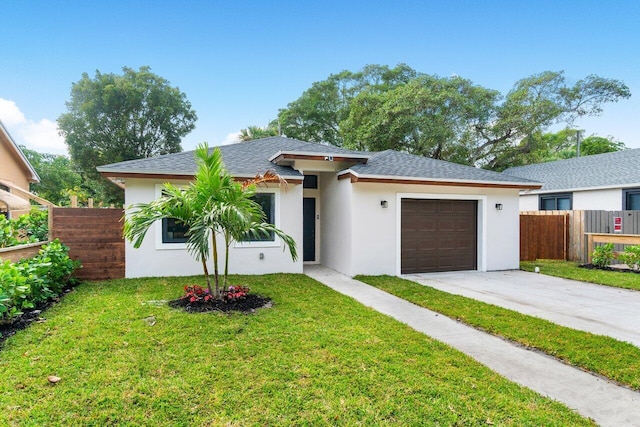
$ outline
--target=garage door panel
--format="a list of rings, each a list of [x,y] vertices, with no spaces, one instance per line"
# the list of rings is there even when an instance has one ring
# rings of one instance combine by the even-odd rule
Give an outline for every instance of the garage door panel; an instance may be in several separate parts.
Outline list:
[[[477,269],[477,201],[461,200],[437,200],[403,199],[401,203],[401,272],[406,274],[410,273],[467,270]]]

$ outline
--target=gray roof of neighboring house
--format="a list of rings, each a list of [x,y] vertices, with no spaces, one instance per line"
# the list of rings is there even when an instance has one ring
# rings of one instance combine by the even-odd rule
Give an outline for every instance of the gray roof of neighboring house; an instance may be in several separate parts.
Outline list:
[[[640,184],[640,149],[628,149],[622,151],[536,164],[511,168],[504,171],[505,174],[543,182],[544,186],[538,191],[542,192],[576,190],[580,189],[634,186]]]
[[[389,150],[375,153],[370,153],[348,150],[331,145],[307,142],[284,137],[272,137],[262,139],[220,146],[225,166],[233,176],[253,176],[257,173],[273,170],[284,177],[302,177],[301,173],[288,166],[277,165],[267,160],[280,152],[296,152],[309,154],[346,155],[369,157],[367,164],[357,164],[347,169],[360,176],[457,181],[467,182],[471,181],[531,185],[539,184],[530,180],[481,169]],[[148,174],[186,176],[193,176],[196,170],[196,164],[193,151],[189,151],[152,158],[127,161],[98,167],[98,171],[113,175],[118,173],[129,174]]]

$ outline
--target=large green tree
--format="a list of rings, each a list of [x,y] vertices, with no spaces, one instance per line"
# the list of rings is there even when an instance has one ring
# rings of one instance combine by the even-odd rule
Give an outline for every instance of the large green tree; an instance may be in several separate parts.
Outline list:
[[[32,192],[45,199],[57,205],[64,205],[69,203],[68,195],[69,191],[83,186],[83,180],[72,161],[67,156],[35,152],[22,146],[21,149],[29,161],[40,177],[40,182],[31,184],[30,188]]]
[[[97,71],[92,79],[86,72],[79,81],[72,85],[71,98],[66,104],[67,111],[58,118],[59,129],[67,144],[73,161],[81,170],[86,178],[96,182],[104,191],[105,201],[122,203],[123,199],[122,190],[103,179],[96,171],[97,166],[133,159],[144,158],[181,151],[181,139],[194,129],[197,116],[185,94],[176,87],[172,87],[167,80],[151,72],[150,66],[136,70],[124,66],[122,75]]]
[[[530,143],[535,135],[543,133],[552,125],[560,123],[571,125],[580,117],[600,114],[605,104],[629,97],[631,92],[623,82],[591,75],[573,84],[568,84],[563,73],[548,71],[522,79],[506,94],[474,84],[468,80],[457,76],[444,78],[419,73],[402,64],[392,69],[386,66],[370,65],[357,72],[343,71],[313,85],[278,114],[283,133],[288,136],[358,149],[377,151],[387,149],[395,149],[426,156],[495,169],[503,169],[522,156],[527,156],[534,150]]]
[[[384,92],[399,85],[405,84],[419,74],[404,63],[392,68],[379,65],[368,65],[358,72],[345,71],[330,75],[326,80],[315,83],[296,100],[288,104],[287,108],[281,110],[278,116],[282,133],[289,137],[315,142],[326,142],[339,146],[343,145],[344,138],[340,131],[340,125],[349,115],[352,100],[363,91],[374,93]]]
[[[526,154],[521,154],[516,156],[510,155],[505,157],[502,162],[495,168],[498,170],[503,170],[509,167],[520,166],[529,164],[540,163],[571,158],[578,156],[578,130],[574,129],[563,129],[554,133],[548,133],[536,132],[521,140],[519,145],[513,149]],[[625,144],[610,137],[608,138],[593,135],[580,140],[580,156],[599,154],[627,149]]]

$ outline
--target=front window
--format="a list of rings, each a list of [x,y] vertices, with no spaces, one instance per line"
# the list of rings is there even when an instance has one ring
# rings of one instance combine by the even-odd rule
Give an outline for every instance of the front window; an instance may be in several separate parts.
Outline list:
[[[564,193],[562,194],[553,194],[541,195],[539,203],[540,210],[572,210],[572,193]]]
[[[251,198],[260,205],[265,215],[265,222],[271,224],[275,224],[275,193],[257,193]],[[249,242],[271,242],[275,241],[275,236],[273,232],[271,232],[267,235],[262,234],[258,235],[249,234],[244,241]]]
[[[185,224],[178,220],[171,218],[164,218],[162,221],[162,243],[185,243],[188,239],[187,232],[188,228]]]
[[[628,189],[623,191],[624,200],[624,204],[623,209],[626,210],[640,210],[640,188],[636,188],[634,189]]]

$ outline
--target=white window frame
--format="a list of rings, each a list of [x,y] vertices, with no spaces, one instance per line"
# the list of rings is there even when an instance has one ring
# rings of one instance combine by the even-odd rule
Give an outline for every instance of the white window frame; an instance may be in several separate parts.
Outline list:
[[[282,244],[281,239],[276,235],[274,235],[274,241],[244,241],[240,242],[238,241],[234,242],[232,246],[235,248],[257,248],[280,247]],[[275,227],[280,228],[280,208],[281,204],[280,200],[281,196],[281,192],[279,188],[264,188],[255,192],[258,193],[270,193],[274,194],[274,202],[273,206],[275,211],[273,217]]]

